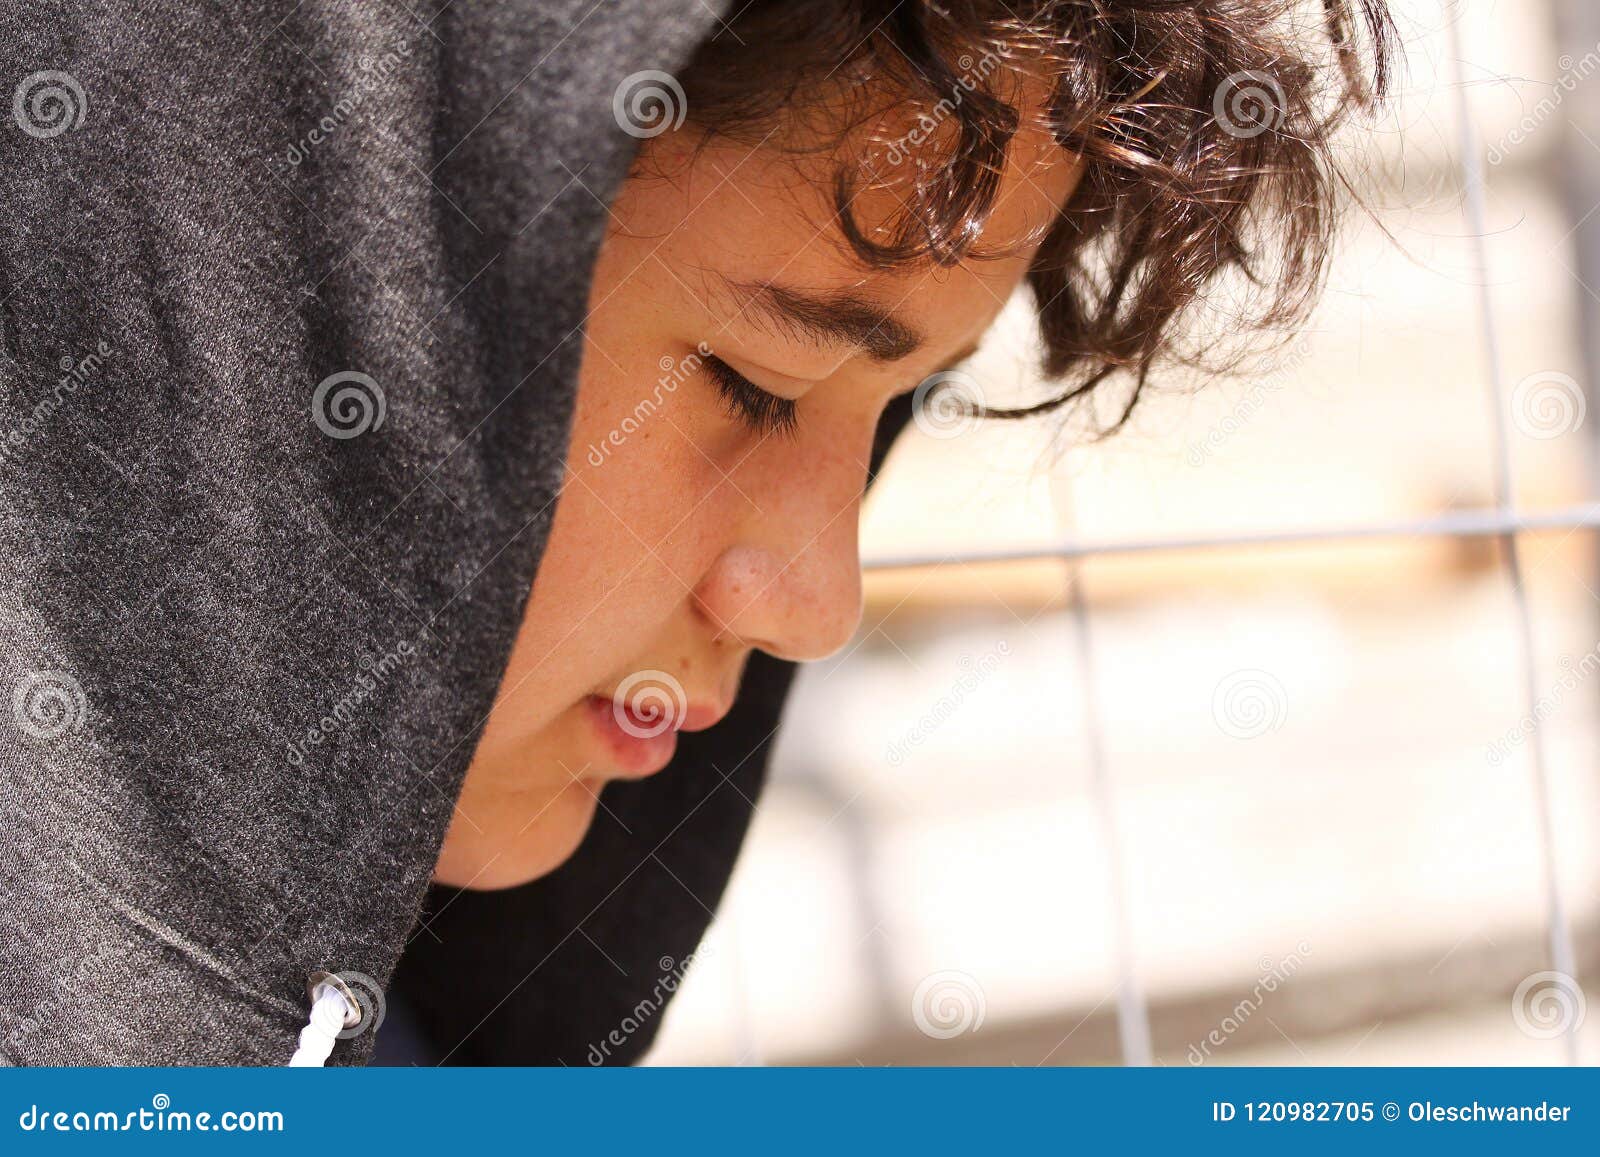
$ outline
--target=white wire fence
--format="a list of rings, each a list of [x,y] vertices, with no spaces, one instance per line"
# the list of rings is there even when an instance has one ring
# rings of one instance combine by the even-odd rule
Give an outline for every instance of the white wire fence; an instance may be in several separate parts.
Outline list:
[[[1357,540],[1492,539],[1500,544],[1499,559],[1510,595],[1519,650],[1518,681],[1526,719],[1533,723],[1528,739],[1530,805],[1536,817],[1543,878],[1545,951],[1549,970],[1577,978],[1578,956],[1557,862],[1547,757],[1539,723],[1535,639],[1518,536],[1526,533],[1600,530],[1600,503],[1565,506],[1554,510],[1521,510],[1513,484],[1509,406],[1501,363],[1500,327],[1490,289],[1493,273],[1483,240],[1490,229],[1484,203],[1484,142],[1475,131],[1468,102],[1459,21],[1451,20],[1448,29],[1453,68],[1452,105],[1458,139],[1459,182],[1465,228],[1471,239],[1479,330],[1483,336],[1482,374],[1492,435],[1492,507],[1442,512],[1434,516],[1319,528],[1297,527],[1241,533],[1088,541],[1069,538],[1045,545],[886,555],[864,560],[869,571],[1059,559],[1066,569],[1068,607],[1076,630],[1075,671],[1087,723],[1083,753],[1102,832],[1114,919],[1107,933],[1114,945],[1118,1035],[1124,1064],[1149,1065],[1153,1058],[1150,1010],[1141,982],[1129,917],[1131,903],[1117,814],[1116,770],[1109,761],[1098,702],[1093,622],[1077,565],[1080,561],[1124,555],[1346,543]],[[1571,1017],[1563,1035],[1568,1063],[1579,1063],[1578,1022]]]

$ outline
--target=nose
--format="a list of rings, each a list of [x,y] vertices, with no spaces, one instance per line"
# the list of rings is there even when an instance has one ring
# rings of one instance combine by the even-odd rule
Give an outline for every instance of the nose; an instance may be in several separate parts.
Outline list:
[[[729,528],[728,540],[695,587],[694,600],[701,615],[721,640],[738,642],[780,658],[797,661],[819,659],[842,649],[855,633],[862,617],[862,589],[858,543],[860,502],[865,478],[865,463],[840,463],[830,470],[779,471],[770,484],[750,493],[752,509]]]

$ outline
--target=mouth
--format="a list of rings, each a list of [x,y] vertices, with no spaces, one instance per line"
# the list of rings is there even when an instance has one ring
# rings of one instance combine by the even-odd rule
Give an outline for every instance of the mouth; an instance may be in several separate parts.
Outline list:
[[[654,775],[668,765],[676,751],[678,731],[702,731],[713,725],[726,714],[728,708],[699,704],[688,704],[672,699],[646,695],[630,696],[620,691],[612,696],[592,695],[583,700],[583,708],[607,757],[605,762],[616,768],[622,778],[639,779]]]

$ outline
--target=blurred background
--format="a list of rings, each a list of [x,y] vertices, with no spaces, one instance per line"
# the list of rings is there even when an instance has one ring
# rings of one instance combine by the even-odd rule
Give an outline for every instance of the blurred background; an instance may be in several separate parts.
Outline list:
[[[869,610],[853,647],[802,675],[750,839],[722,910],[667,1016],[652,1064],[1552,1064],[1599,1061],[1600,926],[1600,608],[1595,503],[1600,421],[1600,11],[1587,0],[1400,1],[1406,63],[1393,112],[1379,125],[1360,188],[1374,215],[1352,214],[1326,298],[1307,332],[1237,378],[1145,397],[1129,428],[1103,443],[1061,437],[1057,423],[907,431],[873,495],[863,523]],[[1034,349],[1027,302],[1017,301],[969,371],[983,384],[1025,379]],[[1498,529],[1520,519],[1515,560]]]

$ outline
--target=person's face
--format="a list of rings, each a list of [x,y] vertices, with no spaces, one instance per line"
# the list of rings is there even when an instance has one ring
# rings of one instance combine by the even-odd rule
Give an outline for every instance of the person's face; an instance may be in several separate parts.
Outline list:
[[[970,353],[1024,274],[1040,231],[1061,211],[1079,171],[1041,132],[1017,135],[983,249],[1021,245],[1008,255],[939,268],[924,263],[881,272],[867,269],[842,240],[828,183],[801,171],[792,154],[713,143],[696,152],[686,131],[649,142],[649,171],[622,186],[595,270],[572,440],[551,534],[499,693],[469,769],[434,878],[457,887],[496,888],[524,883],[555,868],[578,847],[608,781],[655,775],[672,756],[675,729],[706,729],[728,712],[752,649],[793,660],[823,658],[848,643],[861,617],[858,516],[876,423],[887,402]],[[858,219],[870,224],[894,194],[868,193],[856,205]]]

